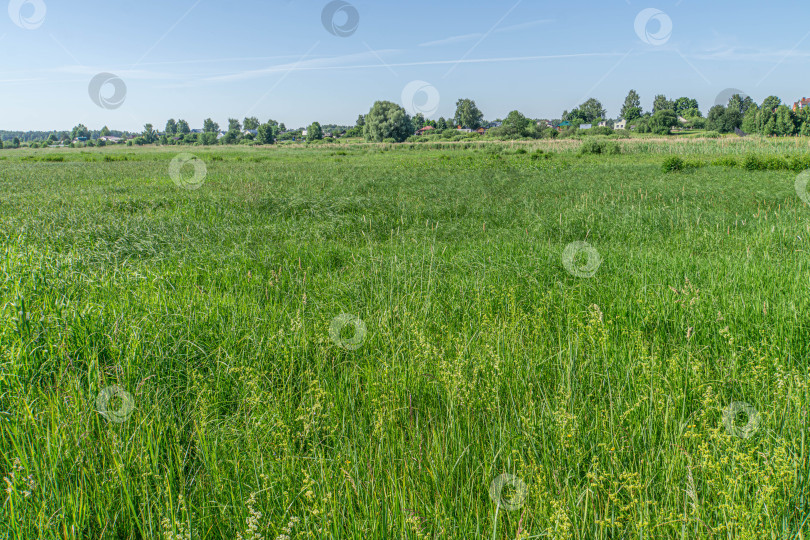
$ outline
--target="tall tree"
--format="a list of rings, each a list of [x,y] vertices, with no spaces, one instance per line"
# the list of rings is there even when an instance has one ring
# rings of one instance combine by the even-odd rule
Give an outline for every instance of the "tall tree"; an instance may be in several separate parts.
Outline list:
[[[83,124],[79,124],[73,128],[70,135],[70,140],[74,140],[79,137],[84,137],[90,139],[90,132],[88,128]]]
[[[206,133],[215,133],[219,131],[219,124],[215,122],[210,118],[206,118],[203,123],[203,131]]]
[[[629,121],[641,116],[642,109],[641,108],[641,102],[639,94],[633,89],[631,89],[628,94],[625,100],[620,113],[621,117]]]
[[[455,125],[474,130],[480,128],[483,122],[483,114],[478,108],[475,102],[469,99],[458,99],[456,106],[456,112],[454,118]]]
[[[757,116],[759,112],[758,106],[754,105],[749,108],[746,112],[743,119],[742,124],[742,130],[747,133],[753,133],[758,131],[757,126]]]
[[[382,142],[383,140],[391,138],[398,142],[402,142],[412,135],[414,132],[411,120],[404,108],[392,102],[386,101],[377,101],[365,117],[364,132],[364,136],[367,141],[371,141]]]
[[[601,103],[596,99],[592,98],[570,111],[564,111],[563,115],[563,119],[575,126],[582,124],[592,123],[605,117],[606,112]]]
[[[721,105],[717,105],[710,109],[706,124],[706,128],[710,130],[722,133],[729,133],[742,126],[743,120],[743,116],[738,109],[732,107],[726,108]]]
[[[776,135],[783,136],[790,136],[795,135],[796,131],[795,116],[792,110],[787,105],[781,105],[775,110],[776,122]]]
[[[177,128],[176,132],[179,134],[185,135],[189,133],[190,133],[190,128],[188,123],[186,120],[180,119],[177,123]]]
[[[675,106],[673,102],[667,99],[665,95],[656,95],[654,100],[653,107],[653,113],[663,110],[674,110]]]
[[[748,96],[743,96],[739,94],[733,94],[729,100],[728,104],[728,108],[736,110],[740,112],[740,114],[744,116],[751,107],[756,105],[752,98]]]
[[[660,134],[669,134],[672,128],[678,125],[679,122],[675,111],[671,109],[665,109],[655,112],[649,120],[649,125],[653,133]]]
[[[796,120],[798,129],[800,135],[805,136],[810,136],[810,107],[806,107],[799,110],[796,114]]]
[[[267,123],[258,127],[258,132],[257,139],[260,143],[265,144],[273,144],[275,141],[275,126],[269,123]]]
[[[243,128],[246,130],[257,130],[260,125],[260,121],[255,117],[246,117],[243,121]]]
[[[232,131],[241,132],[242,128],[240,123],[237,119],[231,118],[230,117],[228,121],[229,123],[228,131]]]
[[[760,109],[766,109],[773,112],[781,105],[781,99],[775,96],[768,96],[763,102]]]
[[[594,98],[591,98],[579,106],[579,110],[588,124],[605,118],[606,112],[600,101]]]
[[[318,122],[314,122],[307,128],[307,141],[322,140],[324,136],[323,135],[323,131],[321,126]]]
[[[510,112],[504,120],[500,128],[500,134],[506,138],[514,139],[519,138],[523,138],[528,135],[530,120],[526,118],[523,114],[516,110]]]
[[[693,110],[699,111],[699,105],[696,99],[684,97],[680,97],[673,103],[676,114],[688,118],[691,116],[695,116]],[[691,111],[689,113],[686,111]]]
[[[157,136],[155,132],[151,123],[144,124],[144,130],[142,136],[147,144],[151,144],[157,140]]]
[[[105,125],[101,130],[100,135],[101,137],[105,137],[110,135],[110,131],[108,127]]]
[[[166,124],[165,130],[164,130],[167,135],[172,136],[176,134],[177,132],[177,122],[173,119],[169,119]]]

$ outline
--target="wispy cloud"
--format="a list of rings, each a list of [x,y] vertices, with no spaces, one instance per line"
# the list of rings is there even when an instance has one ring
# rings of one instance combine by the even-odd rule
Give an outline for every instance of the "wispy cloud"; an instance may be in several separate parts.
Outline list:
[[[796,50],[772,50],[737,47],[731,46],[707,50],[687,55],[693,59],[715,61],[766,62],[776,62],[782,60],[786,61],[791,59],[798,60],[805,60],[810,57],[810,51]]]
[[[209,82],[243,80],[266,76],[281,72],[309,71],[320,70],[350,68],[352,62],[367,61],[372,59],[379,60],[383,54],[391,54],[401,52],[393,49],[372,51],[330,57],[314,58],[292,63],[287,63],[251,70],[247,70],[234,73],[212,76],[202,80]],[[386,64],[376,63],[373,67],[386,67]],[[389,66],[394,64],[387,64]]]
[[[297,64],[286,64],[268,67],[256,70],[252,70],[203,78],[200,82],[224,82],[268,76],[277,73],[287,73],[299,71],[318,71],[368,69],[385,69],[395,67],[432,66],[462,64],[476,64],[537,61],[597,57],[623,57],[626,53],[605,52],[603,53],[582,53],[550,55],[520,56],[489,58],[417,61],[381,64],[377,62],[369,64],[335,64],[338,59],[344,60],[350,57],[369,56],[364,53],[349,55],[344,57],[311,59]]]
[[[440,46],[480,39],[484,36],[484,33],[471,33],[462,35],[452,36],[438,40],[422,43],[417,46],[421,47],[431,47]],[[493,30],[493,33],[500,33],[513,32],[546,24],[553,23],[554,19],[540,19]]]
[[[419,44],[418,47],[431,47],[445,45],[462,42],[469,41],[481,38],[484,35],[481,33],[473,33],[471,34],[459,35],[446,38],[434,41]]]
[[[518,30],[549,24],[556,21],[553,19],[539,19],[502,28],[495,30],[496,33],[512,32]]]
[[[278,56],[229,57],[217,58],[203,58],[183,60],[164,61],[142,62],[138,65],[143,66],[174,65],[209,64],[218,63],[256,62],[258,61],[281,60],[289,60],[299,58],[295,55],[282,55]]]
[[[107,66],[103,67],[99,66],[66,65],[53,68],[47,71],[52,73],[74,75],[82,75],[91,77],[103,72],[110,72],[125,80],[156,80],[179,79],[186,78],[186,76],[173,72],[142,70],[144,69],[117,69]]]
[[[40,78],[19,78],[17,79],[0,79],[0,84],[17,84],[21,83],[40,82],[46,82],[48,79]]]

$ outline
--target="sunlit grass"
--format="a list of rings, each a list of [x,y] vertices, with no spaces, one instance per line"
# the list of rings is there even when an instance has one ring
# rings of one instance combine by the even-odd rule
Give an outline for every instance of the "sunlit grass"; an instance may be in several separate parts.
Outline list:
[[[533,145],[522,155],[510,143],[430,149],[430,145],[364,145],[302,149],[189,149],[206,162],[208,174],[200,190],[178,189],[167,173],[176,149],[61,151],[62,163],[40,159],[54,152],[4,151],[0,167],[0,295],[4,312],[0,329],[0,470],[6,479],[0,530],[9,538],[798,538],[808,532],[808,404],[810,396],[810,209],[795,192],[796,172],[711,165],[719,156],[751,153],[799,155],[800,144],[683,140],[667,145],[643,140],[622,141],[622,156],[579,156],[577,140]],[[566,272],[562,252],[573,242],[588,242],[602,259],[592,278]],[[704,165],[668,175],[660,167],[671,147]],[[505,473],[526,485],[505,484],[499,508],[489,489]],[[330,326],[342,314],[362,320],[364,331],[340,318],[331,337]],[[135,408],[127,410],[112,386],[130,394]],[[758,414],[755,432],[743,431],[753,409]],[[98,394],[107,391],[109,412],[99,411]],[[577,253],[572,264],[585,267],[589,259]],[[552,154],[537,160],[534,146]]]

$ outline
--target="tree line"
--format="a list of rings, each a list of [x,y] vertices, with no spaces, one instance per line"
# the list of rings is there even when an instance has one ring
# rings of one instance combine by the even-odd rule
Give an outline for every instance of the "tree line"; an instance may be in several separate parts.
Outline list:
[[[504,118],[491,123],[485,122],[483,113],[472,99],[458,99],[453,118],[426,119],[420,112],[411,117],[404,108],[390,101],[376,101],[367,114],[358,116],[355,126],[325,126],[315,121],[305,129],[288,130],[284,124],[271,119],[263,123],[257,117],[247,117],[240,121],[231,117],[225,130],[211,118],[204,119],[202,130],[192,130],[186,120],[169,119],[161,133],[147,123],[141,133],[113,131],[106,127],[93,132],[81,123],[69,132],[0,132],[0,147],[18,148],[23,144],[35,147],[39,145],[70,144],[78,140],[81,144],[104,146],[108,137],[117,137],[127,144],[143,145],[150,144],[172,145],[177,144],[209,145],[220,144],[272,144],[279,140],[304,140],[311,142],[322,140],[327,136],[360,137],[372,142],[402,142],[412,137],[423,128],[430,126],[431,136],[454,137],[460,128],[474,131],[487,126],[491,137],[508,139],[527,138],[553,138],[575,134],[582,124],[605,123],[604,127],[592,128],[591,134],[611,134],[618,120],[609,119],[599,99],[591,98],[570,111],[564,111],[561,118],[552,120],[530,119],[515,109]],[[810,107],[794,111],[775,96],[768,97],[760,105],[747,95],[733,94],[727,104],[714,105],[704,119],[696,99],[685,97],[670,100],[663,94],[655,96],[651,111],[643,111],[639,94],[634,90],[630,90],[620,111],[620,118],[626,122],[625,129],[641,133],[669,134],[676,127],[703,129],[719,133],[742,132],[773,136],[810,136]]]

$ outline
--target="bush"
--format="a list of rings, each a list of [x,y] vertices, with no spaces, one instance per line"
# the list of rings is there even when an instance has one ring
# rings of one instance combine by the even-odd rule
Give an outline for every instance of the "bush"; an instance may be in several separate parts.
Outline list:
[[[521,155],[526,154],[528,153],[526,149],[524,148],[520,148],[515,151],[516,156],[517,155]]]
[[[747,155],[743,161],[742,167],[748,171],[752,171],[765,170],[765,164],[760,160],[758,156],[754,155]]]
[[[724,156],[714,162],[714,165],[718,166],[731,167],[736,167],[739,165],[735,157],[729,156]]]
[[[806,154],[799,156],[793,156],[788,159],[789,167],[791,171],[797,172],[801,172],[805,170],[810,169],[810,154]]]
[[[801,158],[793,157],[789,161],[779,156],[766,156],[762,157],[752,154],[746,156],[743,161],[742,166],[745,170],[752,171],[781,170],[797,170],[793,167],[801,166]]]
[[[605,136],[614,134],[614,130],[612,128],[605,126],[598,126],[592,128],[588,130],[581,131],[581,135],[592,136],[597,136],[601,135]]]
[[[710,131],[704,134],[704,138],[709,138],[714,139],[721,138],[721,134],[719,132],[715,131]]]
[[[618,143],[610,141],[600,140],[595,140],[591,139],[583,142],[580,148],[580,154],[584,155],[589,154],[604,154],[613,155],[621,153],[621,148]]]
[[[661,169],[665,172],[674,172],[681,171],[686,168],[686,163],[681,157],[677,156],[668,156],[664,161]]]

